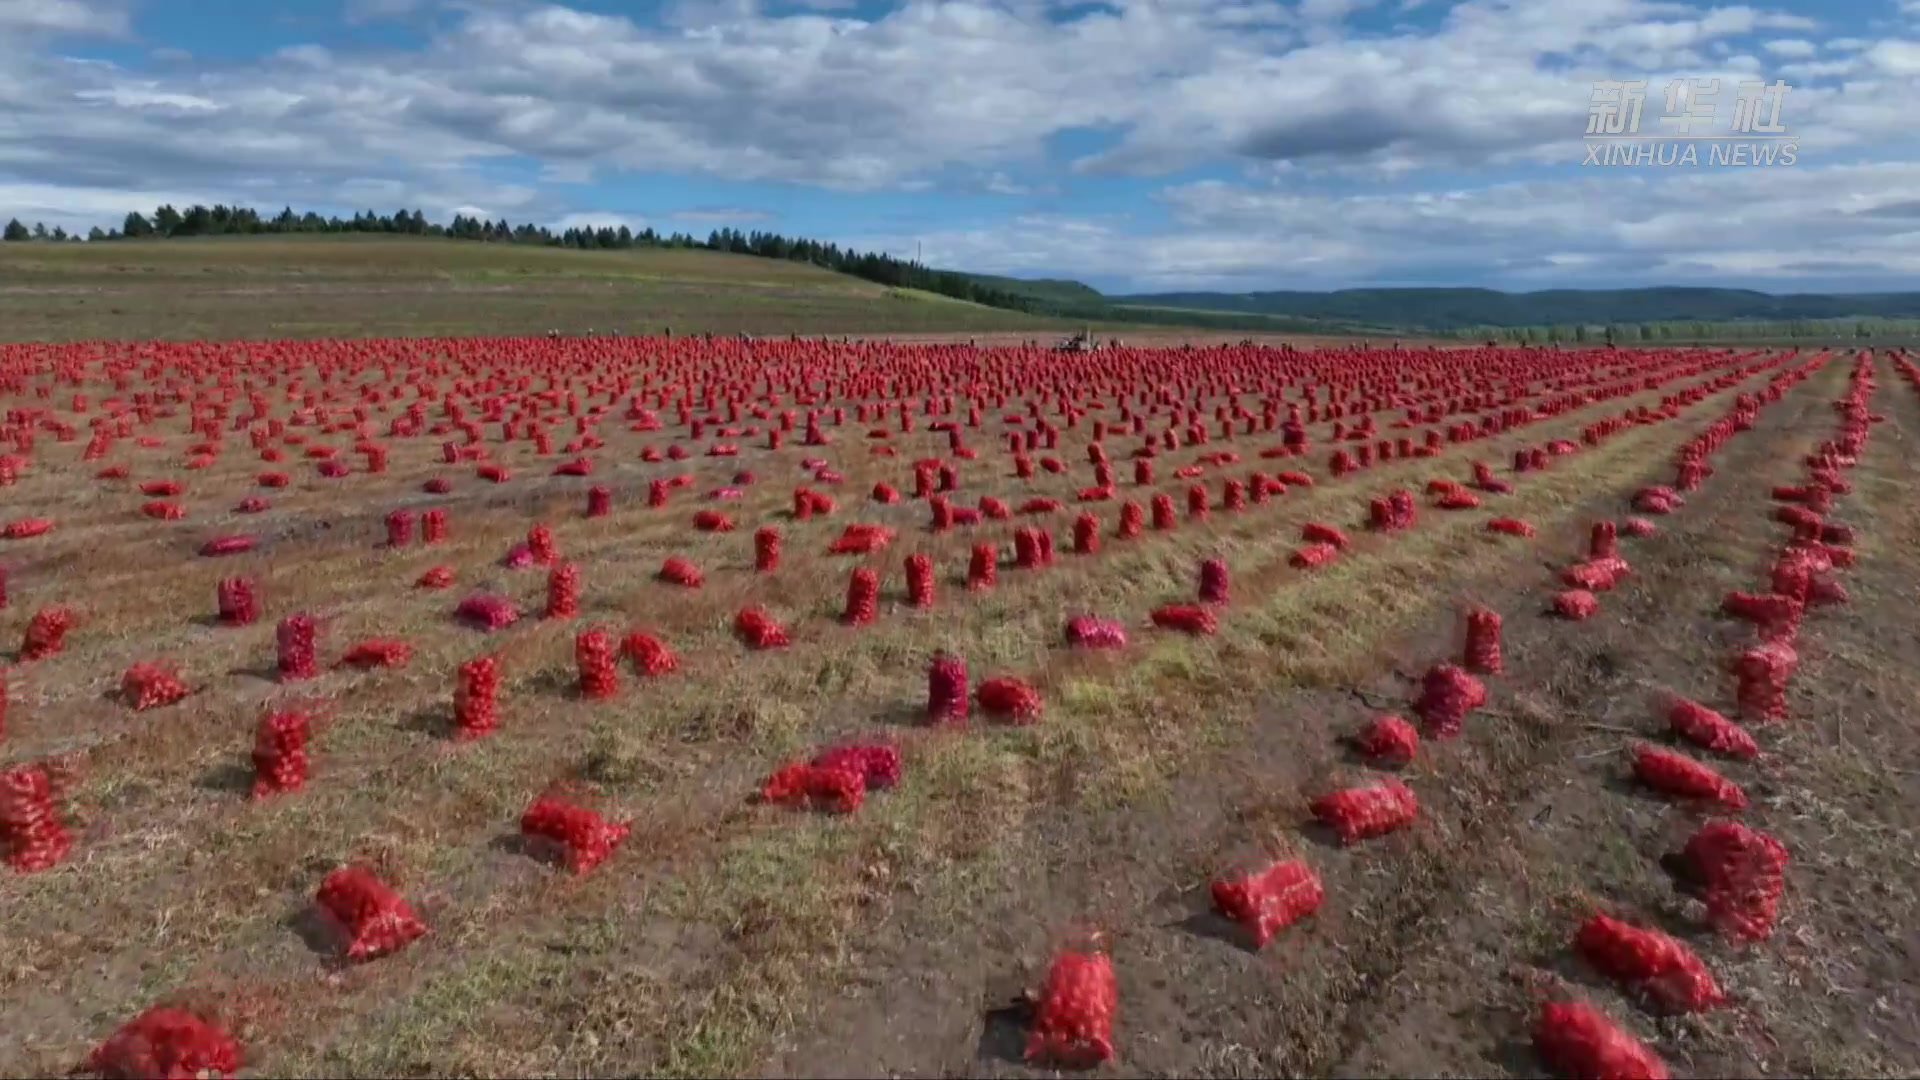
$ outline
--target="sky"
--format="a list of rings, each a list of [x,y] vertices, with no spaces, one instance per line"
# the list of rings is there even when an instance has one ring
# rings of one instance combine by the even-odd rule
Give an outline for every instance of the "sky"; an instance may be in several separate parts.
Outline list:
[[[77,229],[116,225],[129,209],[221,203],[345,213],[418,207],[439,222],[458,212],[558,227],[610,224],[703,234],[721,225],[817,238],[978,272],[1074,278],[1111,292],[1447,285],[1512,289],[1719,285],[1791,292],[1920,288],[1920,0],[1793,0],[1748,6],[1642,0],[688,0],[554,4],[492,0],[0,0],[0,215]],[[1722,92],[1691,99],[1726,132],[1740,82],[1786,83],[1777,118],[1797,149],[1793,166],[1699,164],[1603,167],[1585,163],[1595,82],[1646,80],[1642,133],[1668,134],[1665,91],[1674,80],[1715,79]]]

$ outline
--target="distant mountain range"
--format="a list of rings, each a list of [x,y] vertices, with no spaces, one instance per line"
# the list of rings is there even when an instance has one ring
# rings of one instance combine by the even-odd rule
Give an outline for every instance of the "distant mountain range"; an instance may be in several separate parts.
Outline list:
[[[1856,319],[1920,319],[1920,292],[1837,294],[1775,294],[1743,289],[1676,287],[1606,290],[1563,289],[1518,293],[1476,288],[1366,288],[1325,292],[1279,291],[1245,293],[1191,292],[1107,295],[1079,282],[1054,279],[1033,281],[972,275],[982,282],[1041,301],[1087,311],[1099,307],[1312,321],[1342,326],[1435,331],[1463,331],[1475,328],[1680,323],[1793,322]]]

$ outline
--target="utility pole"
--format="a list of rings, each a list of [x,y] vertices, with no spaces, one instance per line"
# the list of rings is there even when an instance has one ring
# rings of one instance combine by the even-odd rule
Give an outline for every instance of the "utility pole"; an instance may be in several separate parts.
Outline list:
[[[923,251],[923,243],[917,239],[916,244],[916,265],[923,265],[922,261]]]

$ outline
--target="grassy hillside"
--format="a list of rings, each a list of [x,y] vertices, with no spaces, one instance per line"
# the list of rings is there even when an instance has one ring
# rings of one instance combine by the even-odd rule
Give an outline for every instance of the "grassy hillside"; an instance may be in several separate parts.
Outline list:
[[[1920,293],[1832,295],[1810,294],[1778,295],[1738,289],[1660,287],[1628,290],[1555,290],[1510,294],[1489,289],[1355,289],[1330,292],[1184,293],[1138,295],[1107,298],[1116,305],[1319,319],[1355,324],[1444,331],[1483,327],[1561,326],[1679,322],[1732,323],[1746,321],[1780,322],[1862,318],[1920,318]]]
[[[1106,298],[1097,290],[1081,282],[1062,279],[1025,279],[992,275],[967,273],[966,277],[984,286],[1044,301],[1066,305],[1102,304]]]
[[[699,333],[798,334],[1030,331],[1046,337],[1077,329],[1079,322],[1048,319],[889,288],[801,263],[696,250],[658,248],[598,251],[401,237],[343,235],[209,238],[88,244],[0,243],[0,340],[70,340],[100,338],[228,338],[504,334],[598,331]]]

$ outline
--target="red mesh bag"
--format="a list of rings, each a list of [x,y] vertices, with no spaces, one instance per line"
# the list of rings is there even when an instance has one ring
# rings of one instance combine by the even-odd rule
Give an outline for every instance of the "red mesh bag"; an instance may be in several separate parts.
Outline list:
[[[1635,496],[1632,502],[1634,509],[1642,513],[1657,515],[1665,515],[1684,505],[1685,499],[1670,487],[1658,486],[1641,489]]]
[[[782,648],[790,644],[789,634],[764,608],[750,607],[739,611],[734,622],[735,633],[748,647],[758,650]]]
[[[1093,649],[1122,648],[1126,646],[1128,639],[1125,629],[1117,620],[1106,620],[1088,616],[1076,616],[1066,623],[1065,636],[1070,645]]]
[[[448,537],[447,514],[444,509],[430,509],[422,515],[422,543],[427,544],[437,544],[445,541]]]
[[[929,664],[926,715],[928,723],[940,725],[964,722],[969,714],[969,692],[967,668],[964,659],[948,654],[940,654]]]
[[[477,594],[463,599],[456,608],[456,617],[474,627],[491,631],[501,629],[517,621],[521,615],[518,609],[508,598],[490,594]]]
[[[217,585],[216,595],[218,616],[221,623],[231,626],[249,625],[257,620],[259,607],[255,585],[250,579],[239,577],[228,577],[220,580]]]
[[[1584,620],[1597,613],[1599,606],[1597,598],[1592,592],[1584,589],[1570,589],[1558,593],[1554,600],[1554,611],[1561,617],[1576,621]]]
[[[1776,639],[1748,649],[1736,661],[1737,684],[1736,697],[1743,717],[1755,723],[1771,723],[1784,721],[1788,716],[1787,685],[1797,669],[1798,658],[1793,646]]]
[[[622,643],[622,650],[642,676],[655,677],[673,672],[678,669],[678,660],[671,648],[654,636],[640,632],[629,633]]]
[[[441,589],[451,587],[454,582],[454,572],[452,567],[442,565],[431,568],[423,573],[415,582],[415,587],[425,589]]]
[[[1488,521],[1486,525],[1488,531],[1500,534],[1523,538],[1533,538],[1536,534],[1536,530],[1531,524],[1522,520],[1513,518],[1496,518]]]
[[[1318,820],[1334,830],[1343,844],[1384,835],[1412,823],[1418,815],[1418,801],[1412,790],[1396,778],[1388,777],[1376,784],[1349,788],[1333,792],[1315,799],[1309,808]]]
[[[62,604],[39,609],[31,618],[23,635],[20,657],[21,661],[33,661],[56,655],[63,651],[66,635],[78,622],[77,613]]]
[[[317,621],[310,614],[296,613],[282,619],[276,629],[277,667],[279,677],[284,681],[312,679],[319,674],[317,659]]]
[[[1324,901],[1324,890],[1320,878],[1303,860],[1277,862],[1262,871],[1231,880],[1216,880],[1211,885],[1211,895],[1216,910],[1223,916],[1241,925],[1250,935],[1256,947],[1263,948],[1279,931],[1316,912]]]
[[[252,550],[256,545],[257,539],[249,535],[231,535],[211,539],[205,542],[199,550],[199,554],[204,557],[218,557],[242,553]]]
[[[1563,571],[1562,579],[1570,587],[1596,593],[1610,591],[1631,571],[1625,560],[1614,558],[1603,560],[1592,560],[1574,565]]]
[[[577,634],[575,640],[575,654],[580,690],[583,697],[593,701],[612,697],[618,692],[617,655],[614,637],[604,630],[594,629]]]
[[[865,772],[849,761],[826,767],[804,762],[786,765],[774,773],[762,784],[761,799],[770,804],[840,813],[852,813],[863,804],[866,788]]]
[[[150,1078],[185,1080],[202,1077],[230,1077],[239,1071],[243,1056],[238,1042],[221,1028],[194,1013],[178,1008],[160,1006],[150,1008],[125,1024],[90,1054],[80,1069],[110,1080],[146,1080]]]
[[[1416,704],[1416,711],[1431,735],[1441,738],[1458,736],[1468,714],[1485,705],[1488,697],[1485,687],[1477,678],[1455,665],[1441,664],[1429,669],[1423,679],[1421,696]]]
[[[595,485],[588,490],[588,498],[586,516],[590,518],[598,518],[610,516],[612,512],[612,490],[604,485]]]
[[[1309,522],[1302,526],[1302,541],[1313,544],[1328,544],[1344,552],[1350,545],[1350,539],[1343,531],[1333,526],[1317,522]]]
[[[371,667],[407,667],[407,661],[413,660],[413,647],[398,638],[368,638],[347,651],[333,667],[360,667],[365,670]]]
[[[1582,1002],[1548,1003],[1543,1004],[1533,1035],[1534,1050],[1550,1068],[1572,1080],[1669,1080],[1670,1072],[1662,1060],[1630,1034],[1617,1026],[1601,1011]]]
[[[1778,593],[1755,594],[1736,591],[1728,594],[1723,601],[1722,610],[1731,616],[1753,624],[1769,639],[1791,639],[1796,636],[1804,605],[1794,598]]]
[[[545,617],[552,619],[572,619],[579,614],[580,569],[576,564],[569,562],[554,565],[549,573]]]
[[[1118,539],[1135,539],[1142,533],[1145,521],[1145,514],[1143,509],[1137,502],[1129,501],[1122,505],[1119,523],[1116,534]]]
[[[1076,517],[1073,529],[1073,547],[1076,554],[1086,555],[1097,554],[1100,549],[1100,520],[1096,514],[1084,513]]]
[[[1698,956],[1683,943],[1659,931],[1637,927],[1598,913],[1580,928],[1575,940],[1575,950],[1599,972],[1646,995],[1657,1006],[1670,1012],[1689,1013],[1703,1011],[1725,1003],[1724,993]]]
[[[463,663],[458,670],[454,699],[454,720],[456,736],[463,740],[478,738],[491,733],[498,725],[498,698],[502,682],[499,659],[492,656],[484,656]]]
[[[1621,531],[1610,521],[1596,521],[1586,544],[1586,558],[1591,559],[1612,559],[1620,553],[1619,535]]]
[[[7,864],[16,872],[33,873],[47,870],[65,859],[71,849],[72,840],[60,818],[54,798],[54,785],[47,769],[40,765],[17,765],[0,773],[0,849],[4,849]]]
[[[677,556],[666,559],[658,573],[658,580],[667,583],[690,588],[700,588],[704,581],[704,575],[698,567],[688,560]]]
[[[132,664],[123,674],[120,689],[122,699],[138,712],[175,703],[189,695],[188,688],[171,668],[151,661]]]
[[[1189,487],[1187,493],[1187,505],[1188,517],[1193,520],[1207,520],[1210,516],[1210,497],[1204,485],[1195,484]]]
[[[388,547],[396,548],[405,547],[413,542],[416,520],[416,516],[412,511],[405,509],[396,509],[386,514],[385,521]]]
[[[1177,515],[1172,497],[1166,493],[1155,494],[1151,501],[1152,527],[1158,531],[1172,530],[1177,527]]]
[[[933,561],[927,554],[917,553],[908,557],[905,562],[909,605],[915,608],[930,608],[934,606],[936,594]]]
[[[1175,630],[1199,636],[1214,635],[1218,630],[1218,621],[1213,612],[1205,607],[1190,605],[1165,605],[1153,611],[1151,617],[1153,623],[1161,628]]]
[[[1023,725],[1036,721],[1042,709],[1042,699],[1037,690],[1025,681],[1010,676],[986,680],[979,687],[976,695],[982,711],[992,716],[1004,718]]]
[[[335,870],[325,878],[316,895],[316,905],[340,926],[348,938],[346,954],[352,960],[373,959],[399,951],[426,933],[427,929],[400,895],[364,867],[346,866]]]
[[[876,619],[879,590],[879,576],[872,568],[861,567],[853,570],[850,578],[842,620],[846,625],[859,626],[870,624]]]
[[[756,571],[762,573],[770,573],[778,570],[781,560],[781,549],[782,537],[779,531],[772,527],[764,527],[756,531],[754,538]]]
[[[1393,506],[1389,498],[1379,497],[1369,500],[1368,527],[1377,531],[1392,531],[1397,528]]]
[[[270,713],[263,716],[257,730],[252,754],[255,776],[251,794],[257,800],[271,795],[296,792],[302,789],[308,777],[310,764],[307,749],[310,732],[310,719],[306,713],[295,709]]]
[[[588,808],[570,803],[556,794],[546,794],[536,799],[523,814],[519,825],[523,835],[551,842],[563,850],[565,863],[574,874],[586,873],[604,862],[630,833],[630,824],[609,822],[600,814]]]
[[[1028,526],[1015,531],[1015,562],[1017,567],[1024,569],[1037,568],[1043,564],[1037,532]]]
[[[668,504],[670,487],[665,480],[656,479],[649,482],[648,497],[648,507],[655,509],[663,508]]]
[[[1643,783],[1661,793],[1677,798],[1718,804],[1730,810],[1745,809],[1747,802],[1743,789],[1708,766],[1683,754],[1643,744],[1634,751],[1634,768],[1636,777]]]
[[[1698,747],[1723,755],[1743,760],[1750,760],[1758,756],[1758,747],[1751,735],[1725,716],[1694,701],[1676,698],[1669,704],[1668,715],[1670,728],[1677,735]]]
[[[880,481],[874,485],[871,494],[872,501],[884,504],[896,504],[900,502],[901,498],[899,491],[890,485]]]
[[[1653,523],[1641,518],[1628,518],[1623,527],[1623,531],[1628,535],[1637,538],[1648,538],[1657,534],[1659,528]]]
[[[882,790],[897,786],[902,774],[902,758],[897,746],[879,743],[845,745],[822,751],[810,763],[819,768],[851,771],[862,777],[867,790]]]
[[[1502,640],[1502,618],[1497,612],[1484,608],[1477,608],[1468,612],[1464,653],[1464,665],[1467,670],[1479,674],[1499,674],[1503,669]]]
[[[46,518],[33,518],[18,520],[7,524],[0,534],[9,539],[23,539],[37,537],[49,533],[54,527],[54,520]]]
[[[1697,883],[1711,924],[1724,936],[1735,943],[1764,940],[1771,936],[1785,884],[1784,873],[1788,858],[1787,850],[1775,837],[1737,822],[1721,820],[1704,824],[1684,847],[1681,858]]]
[[[829,546],[829,554],[866,554],[885,549],[896,536],[893,530],[875,525],[854,524],[847,526],[842,535]]]
[[[1439,495],[1434,504],[1437,508],[1445,510],[1458,510],[1475,509],[1482,505],[1480,498],[1469,490],[1455,487]]]
[[[1229,571],[1225,561],[1221,559],[1210,559],[1201,563],[1198,596],[1201,602],[1211,604],[1225,604],[1229,602],[1230,596]]]
[[[1391,715],[1384,715],[1374,719],[1354,737],[1355,749],[1376,764],[1398,766],[1410,762],[1417,753],[1419,738],[1417,730],[1402,717]]]
[[[159,520],[183,520],[186,516],[186,512],[184,507],[178,504],[164,501],[151,501],[142,505],[140,513],[149,518]]]
[[[1034,1020],[1024,1055],[1029,1062],[1084,1069],[1113,1059],[1113,1024],[1117,1011],[1117,982],[1110,958],[1101,953],[1066,951],[1055,958],[1035,1002]]]
[[[1339,549],[1329,543],[1313,543],[1296,549],[1289,557],[1289,565],[1296,569],[1306,570],[1318,568],[1332,562],[1338,557]]]
[[[696,513],[693,520],[695,528],[704,532],[730,532],[734,530],[735,523],[729,516],[718,511],[710,510],[703,510]]]
[[[979,591],[989,589],[995,585],[997,580],[997,550],[993,544],[982,543],[973,546],[970,557],[967,581],[968,590]]]

